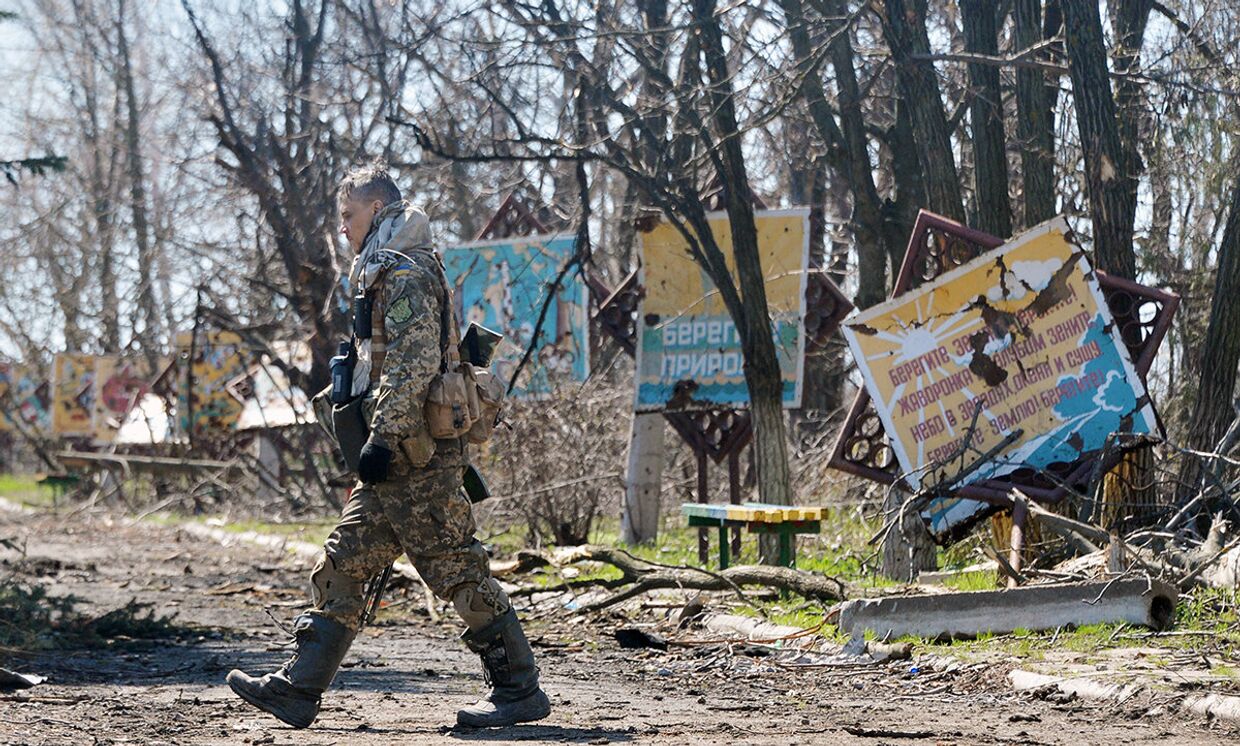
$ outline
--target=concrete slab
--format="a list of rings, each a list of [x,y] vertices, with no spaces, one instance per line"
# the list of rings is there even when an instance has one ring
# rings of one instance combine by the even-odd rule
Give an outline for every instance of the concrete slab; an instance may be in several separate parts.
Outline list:
[[[1003,634],[1019,629],[1037,630],[1105,623],[1127,622],[1160,630],[1171,624],[1178,599],[1178,590],[1165,582],[1141,579],[1126,579],[1117,581],[1029,586],[1013,589],[854,600],[841,605],[839,626],[851,636],[859,636],[870,630],[880,638],[908,635],[932,639],[969,638],[985,633]]]

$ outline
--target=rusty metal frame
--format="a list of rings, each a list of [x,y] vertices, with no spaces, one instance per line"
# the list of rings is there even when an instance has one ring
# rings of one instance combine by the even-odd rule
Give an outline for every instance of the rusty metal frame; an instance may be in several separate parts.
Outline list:
[[[918,215],[895,288],[892,299],[1004,243],[1001,239],[924,210]],[[1151,368],[1158,348],[1170,328],[1180,296],[1097,271],[1099,284],[1116,319],[1123,319],[1124,339],[1136,340],[1126,343],[1138,374],[1144,379]],[[898,481],[898,465],[868,391],[862,388],[854,399],[835,443],[829,466],[888,486]],[[1094,469],[1095,460],[1103,459],[1102,469],[1111,469],[1122,457],[1122,451],[1104,455],[1092,454],[1076,462],[1040,472],[1021,470],[997,480],[987,480],[961,488],[956,495],[1001,506],[1011,505],[1011,490],[1018,489],[1040,502],[1054,502],[1063,498],[1073,485],[1082,483]],[[1143,321],[1144,310],[1152,305],[1154,313]]]
[[[479,231],[474,240],[498,239],[540,234],[549,232],[547,227],[514,191],[508,194],[484,227]]]
[[[818,352],[825,348],[830,340],[838,330],[841,323],[852,311],[855,307],[851,301],[827,275],[823,268],[811,267],[807,278],[806,289],[806,312],[803,320],[806,336],[806,353]]]

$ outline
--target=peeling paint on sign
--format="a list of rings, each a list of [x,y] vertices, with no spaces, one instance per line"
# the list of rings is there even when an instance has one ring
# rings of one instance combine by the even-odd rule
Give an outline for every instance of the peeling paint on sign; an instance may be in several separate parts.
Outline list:
[[[1154,433],[1157,427],[1154,413],[1084,252],[1072,243],[1066,221],[1058,217],[909,293],[846,320],[843,329],[908,483],[915,488],[952,478],[1017,429],[1023,434],[984,465],[960,480],[958,486],[1006,475],[1022,468],[1041,469],[1078,460],[1082,455],[1102,450],[1111,432]],[[934,532],[977,512],[974,502],[950,500],[933,506],[928,516]],[[969,430],[975,411],[978,425]]]
[[[641,236],[643,297],[638,328],[636,412],[666,411],[747,406],[749,398],[739,333],[713,282],[692,258],[686,241],[675,227],[665,221]],[[759,250],[775,346],[781,374],[784,407],[800,405],[805,344],[805,294],[809,244],[808,207],[783,210],[760,210],[755,213]],[[725,212],[708,215],[712,232],[726,260],[729,271],[736,277],[730,223]]]
[[[95,356],[75,353],[60,353],[54,356],[53,373],[52,430],[57,435],[73,437],[84,437],[94,435],[94,396]]]
[[[538,235],[476,242],[444,249],[442,254],[449,283],[453,286],[457,315],[463,333],[472,322],[503,334],[492,368],[503,381],[509,381],[529,345],[548,292],[561,269],[576,253],[575,235]],[[545,398],[566,382],[585,382],[590,372],[589,350],[588,293],[581,275],[577,271],[565,276],[541,329],[534,352],[510,396],[514,398]]]
[[[200,328],[196,341],[191,332],[180,332],[175,339],[182,366],[188,365],[188,372],[183,366],[177,389],[178,426],[181,433],[210,434],[221,434],[235,429],[244,404],[228,391],[227,384],[238,376],[245,373],[253,355],[243,344],[241,336],[229,331],[210,331]],[[191,349],[195,358],[189,360]]]

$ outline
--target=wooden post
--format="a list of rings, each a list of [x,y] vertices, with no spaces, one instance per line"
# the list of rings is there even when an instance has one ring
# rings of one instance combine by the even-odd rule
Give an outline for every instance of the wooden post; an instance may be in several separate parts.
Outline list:
[[[697,492],[698,502],[704,504],[708,503],[708,466],[707,453],[699,448],[696,452],[697,462]],[[698,537],[698,548],[699,562],[704,565],[708,562],[708,534],[706,528],[700,526]]]
[[[729,491],[729,500],[731,505],[739,505],[741,501],[740,469],[739,462],[741,448],[730,453],[728,457]],[[741,526],[733,526],[731,530],[731,547],[733,556],[739,557],[741,550]]]
[[[1009,563],[1013,570],[1019,573],[1022,567],[1022,558],[1024,538],[1024,528],[1028,515],[1028,509],[1024,499],[1017,497],[1012,508],[1012,523],[1009,556]],[[1006,585],[1010,588],[1018,587],[1016,578],[1009,577]]]

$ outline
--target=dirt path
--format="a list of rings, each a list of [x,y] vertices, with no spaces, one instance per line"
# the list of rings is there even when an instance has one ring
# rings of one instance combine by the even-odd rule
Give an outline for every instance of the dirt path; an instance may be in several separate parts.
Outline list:
[[[436,744],[466,741],[612,743],[1043,744],[1232,743],[1236,731],[1144,702],[1118,709],[1079,702],[1056,703],[1011,693],[999,668],[909,673],[907,663],[868,671],[790,670],[734,655],[723,645],[665,652],[620,650],[608,633],[621,620],[562,618],[535,621],[530,627],[555,709],[547,723],[499,731],[452,730],[455,709],[478,695],[482,685],[477,662],[456,640],[453,623],[431,623],[416,600],[389,613],[359,638],[314,728],[296,732],[236,700],[222,680],[232,666],[261,671],[283,659],[274,644],[283,637],[264,609],[287,621],[301,602],[305,566],[275,550],[219,546],[171,528],[96,515],[71,519],[41,515],[0,513],[0,537],[27,541],[27,558],[0,549],[0,575],[43,581],[58,595],[75,594],[88,613],[101,614],[136,598],[164,614],[176,612],[181,632],[156,640],[116,641],[105,647],[7,658],[6,666],[50,677],[47,683],[23,692],[0,694],[0,744]]]

